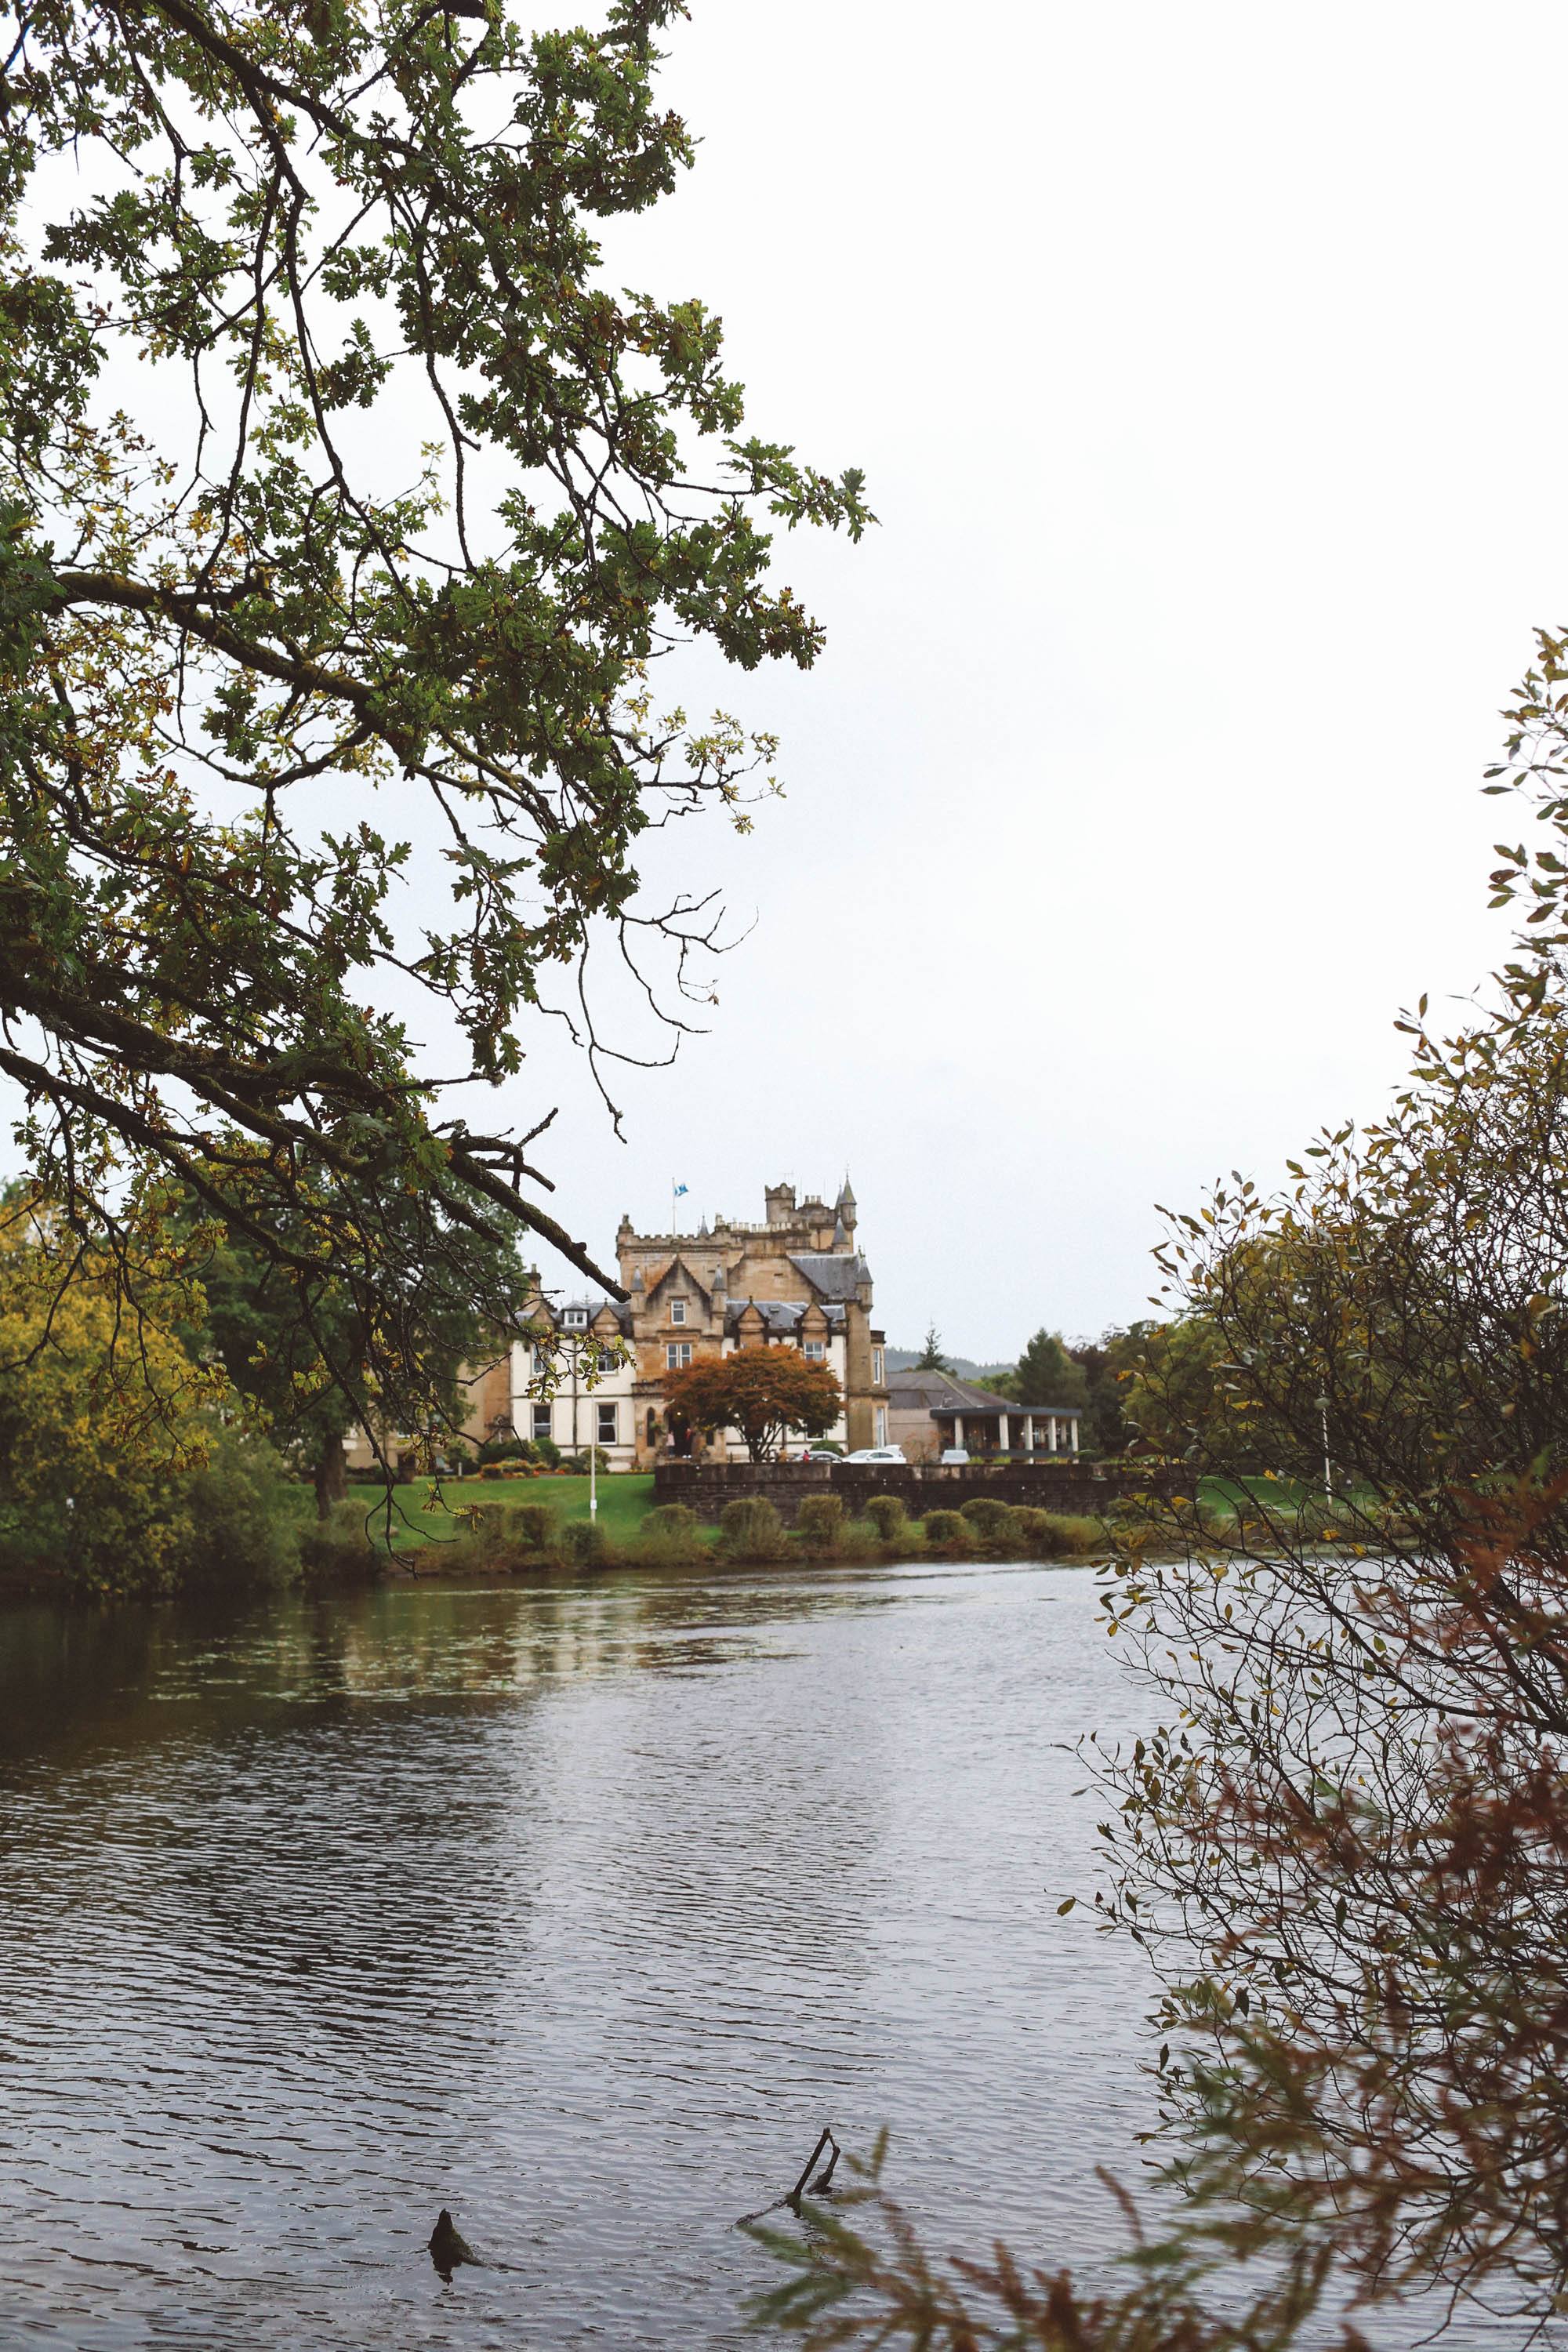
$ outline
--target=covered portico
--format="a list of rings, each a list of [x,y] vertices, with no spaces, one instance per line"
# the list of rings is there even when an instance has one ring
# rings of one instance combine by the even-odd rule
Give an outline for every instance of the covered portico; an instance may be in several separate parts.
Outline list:
[[[947,1373],[912,1370],[889,1373],[889,1434],[917,1459],[953,1447],[976,1455],[1001,1454],[1073,1457],[1079,1452],[1079,1409],[1068,1405],[1020,1405]]]
[[[938,1425],[942,1448],[963,1448],[972,1453],[1016,1453],[1076,1455],[1079,1451],[1079,1414],[1076,1409],[1027,1407],[999,1403],[992,1409],[932,1409],[931,1416]]]

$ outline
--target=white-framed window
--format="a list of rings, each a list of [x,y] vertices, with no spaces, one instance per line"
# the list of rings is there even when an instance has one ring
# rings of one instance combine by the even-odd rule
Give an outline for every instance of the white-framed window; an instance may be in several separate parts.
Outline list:
[[[683,1298],[675,1298],[670,1303],[670,1318],[673,1324],[677,1326],[684,1325],[687,1320],[687,1301]]]
[[[571,1328],[582,1328],[585,1327],[588,1319],[586,1307],[566,1307],[563,1312],[562,1319],[563,1327]]]
[[[597,1443],[602,1446],[614,1446],[618,1441],[616,1406],[612,1402],[601,1402],[597,1409]]]
[[[888,1439],[887,1433],[888,1424],[887,1410],[879,1405],[876,1411],[876,1444],[879,1446],[886,1445]]]
[[[535,1440],[551,1438],[552,1433],[552,1408],[550,1402],[536,1402],[532,1407],[532,1436]]]
[[[611,1349],[601,1348],[598,1356],[598,1370],[601,1376],[611,1374],[618,1369],[620,1360]]]
[[[667,1343],[666,1353],[667,1369],[677,1370],[689,1365],[692,1359],[692,1344],[689,1341]]]
[[[872,1363],[873,1385],[879,1386],[884,1383],[885,1372],[885,1360],[884,1350],[879,1347],[872,1350]]]
[[[818,1363],[825,1362],[826,1358],[826,1343],[819,1339],[805,1339],[803,1344],[803,1353],[807,1361]]]

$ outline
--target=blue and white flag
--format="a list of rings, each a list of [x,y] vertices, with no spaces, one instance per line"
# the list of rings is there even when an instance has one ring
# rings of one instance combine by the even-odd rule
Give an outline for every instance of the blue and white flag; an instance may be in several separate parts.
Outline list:
[[[678,1198],[684,1195],[688,1192],[689,1187],[684,1183],[672,1183],[672,1196]]]

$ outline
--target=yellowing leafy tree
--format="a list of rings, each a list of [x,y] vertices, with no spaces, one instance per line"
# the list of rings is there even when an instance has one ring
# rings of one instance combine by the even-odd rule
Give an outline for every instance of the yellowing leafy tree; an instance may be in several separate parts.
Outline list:
[[[75,1591],[94,1596],[168,1590],[191,1532],[180,1481],[206,1462],[214,1435],[214,1409],[230,1394],[221,1374],[192,1360],[180,1333],[197,1305],[178,1260],[156,1247],[143,1251],[130,1234],[140,1312],[129,1312],[120,1265],[83,1246],[34,1202],[14,1199],[0,1213],[0,1544],[15,1557],[32,1558],[60,1570]]]

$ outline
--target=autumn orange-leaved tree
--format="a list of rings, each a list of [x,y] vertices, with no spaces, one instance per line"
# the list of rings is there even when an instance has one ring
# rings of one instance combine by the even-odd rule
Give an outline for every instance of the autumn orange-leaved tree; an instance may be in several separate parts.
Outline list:
[[[837,1381],[826,1365],[809,1363],[791,1346],[744,1348],[731,1357],[704,1359],[669,1376],[666,1383],[667,1408],[709,1435],[730,1427],[740,1430],[752,1461],[773,1459],[787,1433],[819,1435],[834,1425],[841,1408],[841,1393]]]

